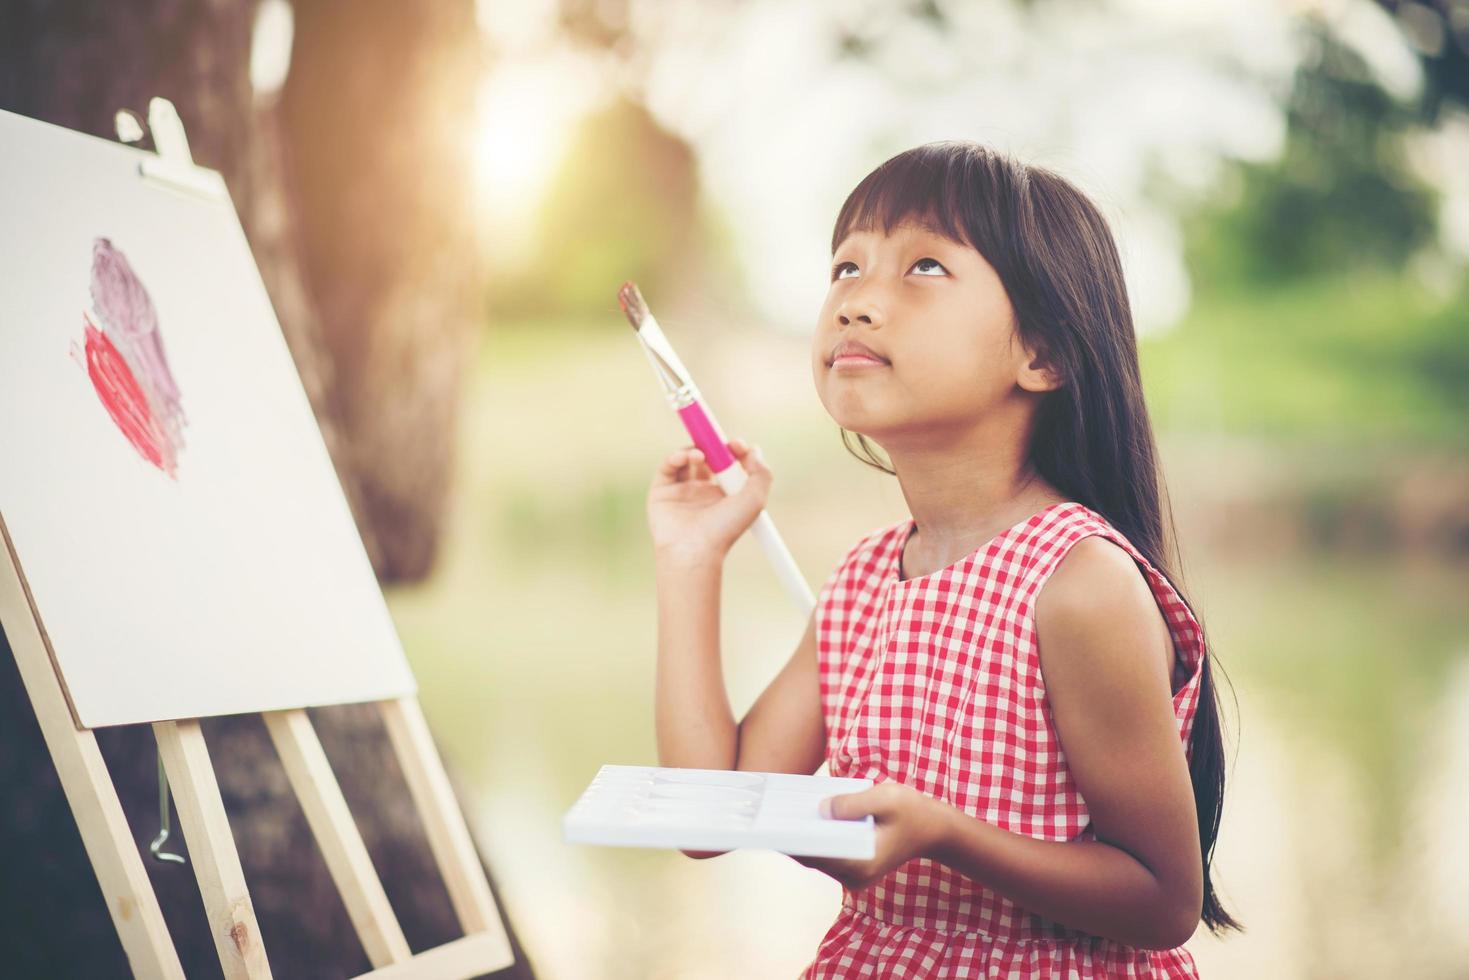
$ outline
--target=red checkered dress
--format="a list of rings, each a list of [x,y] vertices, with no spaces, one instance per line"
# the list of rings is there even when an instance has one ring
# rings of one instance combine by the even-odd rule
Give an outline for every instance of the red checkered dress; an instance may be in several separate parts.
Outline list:
[[[1173,707],[1185,752],[1198,697],[1203,650],[1201,629],[1175,590],[1104,517],[1077,502],[1050,505],[947,568],[908,580],[900,579],[900,555],[915,525],[911,519],[873,532],[858,542],[822,587],[817,610],[821,702],[828,734],[827,759],[831,775],[899,781],[1004,829],[1051,841],[1095,840],[1086,805],[1067,767],[1041,676],[1033,613],[1035,597],[1072,545],[1090,535],[1104,536],[1129,552],[1141,568],[1170,627],[1176,650]],[[896,977],[951,978],[1197,978],[1194,960],[1184,947],[1161,951],[1131,947],[1044,919],[935,860],[915,858],[859,892],[844,890],[842,908],[802,978]]]

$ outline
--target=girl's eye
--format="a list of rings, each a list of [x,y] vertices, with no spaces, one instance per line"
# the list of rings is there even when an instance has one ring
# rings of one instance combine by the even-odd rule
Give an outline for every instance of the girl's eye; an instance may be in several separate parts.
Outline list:
[[[936,276],[942,276],[947,274],[946,270],[938,261],[931,258],[926,257],[918,260],[913,265],[912,269],[921,275]],[[854,263],[847,260],[833,267],[832,279],[836,280],[855,277],[859,271]]]

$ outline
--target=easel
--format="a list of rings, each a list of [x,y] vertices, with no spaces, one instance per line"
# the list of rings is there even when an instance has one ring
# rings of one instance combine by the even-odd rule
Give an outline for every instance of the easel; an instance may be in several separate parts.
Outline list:
[[[513,955],[485,875],[415,696],[377,702],[394,754],[404,774],[464,937],[415,955],[409,948],[305,709],[266,712],[261,715],[373,969],[363,976],[377,979],[472,977],[513,965]],[[9,532],[0,514],[0,616],[24,684],[131,968],[138,977],[184,978],[183,970],[93,731],[79,725]],[[215,945],[225,978],[270,977],[271,971],[199,720],[153,722],[152,727],[176,802]],[[173,107],[156,99],[149,116],[160,151],[171,150],[161,164],[188,182],[192,163]]]

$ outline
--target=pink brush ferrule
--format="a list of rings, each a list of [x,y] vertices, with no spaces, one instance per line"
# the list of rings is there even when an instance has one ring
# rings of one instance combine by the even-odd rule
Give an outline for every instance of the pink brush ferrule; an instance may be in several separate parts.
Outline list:
[[[697,400],[676,410],[682,420],[696,447],[702,451],[712,472],[719,473],[734,464],[735,460],[713,422]]]

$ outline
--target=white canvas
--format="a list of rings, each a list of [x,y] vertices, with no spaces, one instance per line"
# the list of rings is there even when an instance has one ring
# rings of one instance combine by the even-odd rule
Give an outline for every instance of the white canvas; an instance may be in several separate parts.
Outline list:
[[[88,727],[371,700],[414,694],[415,683],[232,204],[201,199],[141,177],[144,152],[0,111],[0,511],[78,720]],[[134,375],[149,371],[148,359],[166,358],[168,384],[145,385],[153,435],[170,434],[182,441],[165,467],[144,455],[110,413],[88,366],[119,361],[89,357],[86,344],[108,330],[92,293],[97,252],[124,256],[156,315],[156,331],[130,348]],[[141,336],[111,329],[118,343]],[[135,391],[110,373],[114,390]]]
[[[563,836],[569,842],[606,845],[722,851],[743,848],[769,849],[792,855],[870,860],[875,854],[875,823],[871,815],[855,821],[821,817],[817,805],[825,797],[871,789],[873,780],[862,778],[681,768],[605,765],[563,819]]]

